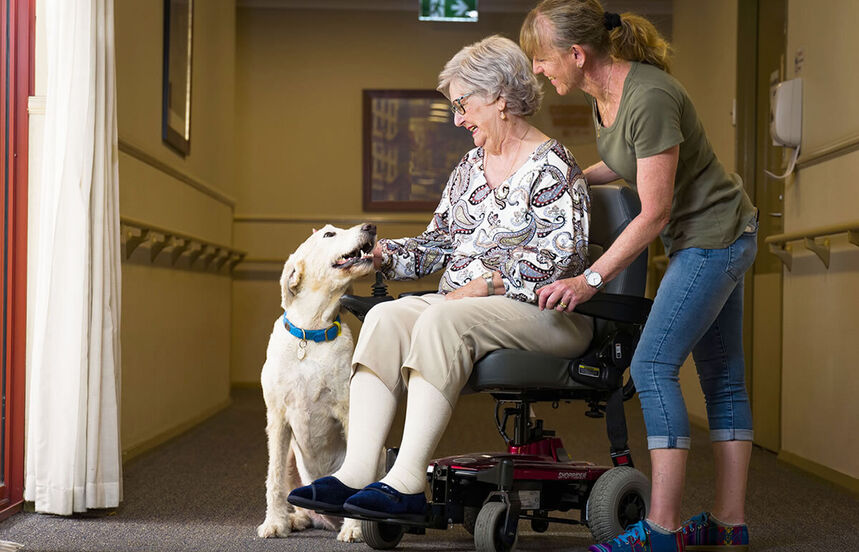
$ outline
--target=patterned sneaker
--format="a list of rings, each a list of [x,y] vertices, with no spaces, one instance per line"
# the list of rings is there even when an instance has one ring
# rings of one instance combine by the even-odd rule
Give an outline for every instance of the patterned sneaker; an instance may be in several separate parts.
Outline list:
[[[625,532],[608,542],[590,546],[588,552],[684,552],[683,533],[679,531],[668,534],[653,531],[645,519],[629,526]]]
[[[686,521],[680,529],[684,534],[686,550],[693,552],[744,552],[748,550],[749,540],[748,529],[746,525],[727,526],[717,523],[708,511],[702,513]]]

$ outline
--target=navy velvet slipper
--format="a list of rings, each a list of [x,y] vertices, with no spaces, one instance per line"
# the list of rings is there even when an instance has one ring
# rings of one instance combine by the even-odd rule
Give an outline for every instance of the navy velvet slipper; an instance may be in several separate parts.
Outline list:
[[[424,492],[413,494],[404,494],[381,482],[371,484],[352,496],[343,504],[343,508],[346,512],[372,518],[383,519],[391,518],[424,521],[426,517],[427,504]]]
[[[293,505],[308,509],[323,511],[327,513],[343,513],[343,503],[351,496],[360,491],[347,486],[331,475],[316,480],[309,485],[294,489],[288,496],[287,500]]]

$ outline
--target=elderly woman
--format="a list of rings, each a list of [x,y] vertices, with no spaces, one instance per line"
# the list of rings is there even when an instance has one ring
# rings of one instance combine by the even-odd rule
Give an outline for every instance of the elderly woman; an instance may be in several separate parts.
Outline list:
[[[580,355],[592,337],[592,320],[579,314],[564,312],[566,305],[538,308],[536,289],[560,278],[580,274],[587,265],[589,196],[582,174],[569,150],[528,123],[526,118],[538,110],[542,94],[527,57],[513,41],[494,35],[460,50],[440,72],[438,89],[451,100],[455,124],[470,132],[476,147],[467,153],[453,170],[427,230],[418,237],[379,241],[373,253],[376,266],[390,279],[414,279],[444,269],[437,294],[407,297],[375,306],[366,317],[353,358],[347,452],[340,470],[290,494],[289,501],[299,506],[380,517],[423,518],[426,508],[424,493],[427,463],[448,423],[453,409],[477,359],[498,348],[522,348],[563,356]],[[375,483],[380,455],[400,397],[408,388],[408,399],[404,435],[395,465],[381,481]]]

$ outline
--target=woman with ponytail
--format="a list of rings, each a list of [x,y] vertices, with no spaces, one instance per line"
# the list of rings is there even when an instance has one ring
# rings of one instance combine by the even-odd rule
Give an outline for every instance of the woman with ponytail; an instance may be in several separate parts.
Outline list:
[[[757,248],[757,214],[737,175],[728,173],[716,157],[684,87],[669,74],[670,46],[649,21],[637,15],[606,13],[598,0],[544,0],[528,14],[521,30],[520,43],[531,59],[535,74],[545,74],[560,95],[581,89],[592,107],[600,162],[583,171],[590,186],[623,179],[637,191],[643,208],[612,246],[581,275],[556,281],[538,290],[540,307],[568,310],[589,299],[627,266],[659,235],[670,259],[630,368],[643,409],[652,464],[652,497],[648,516],[611,541],[590,547],[596,552],[711,550],[737,551],[748,549],[748,533],[744,517],[747,476],[753,436],[742,345],[743,276],[753,262]],[[689,421],[678,380],[679,368],[692,353],[705,397],[715,463],[716,487],[714,507],[681,524],[680,509],[690,438]]]

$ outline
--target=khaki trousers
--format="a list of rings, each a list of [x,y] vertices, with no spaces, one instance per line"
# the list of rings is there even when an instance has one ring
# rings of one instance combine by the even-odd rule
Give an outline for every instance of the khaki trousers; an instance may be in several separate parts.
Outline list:
[[[470,376],[474,362],[493,350],[508,348],[537,351],[563,357],[574,357],[584,352],[593,336],[592,318],[575,313],[563,313],[553,310],[541,310],[535,305],[500,296],[467,298],[447,301],[439,294],[411,296],[379,304],[370,310],[361,329],[352,362],[352,374],[360,364],[375,373],[396,396],[408,385],[409,371],[414,370],[441,392],[453,407]]]

